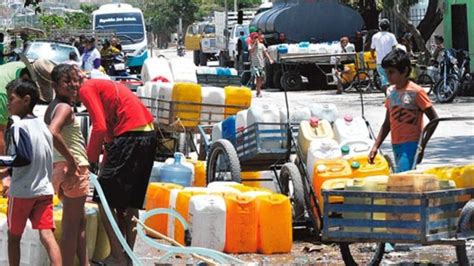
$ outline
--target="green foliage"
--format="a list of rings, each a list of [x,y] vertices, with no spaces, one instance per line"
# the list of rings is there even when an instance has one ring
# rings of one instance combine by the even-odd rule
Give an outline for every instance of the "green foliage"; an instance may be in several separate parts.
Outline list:
[[[51,29],[60,29],[64,27],[65,25],[65,19],[55,14],[51,14],[53,15],[41,15],[39,18],[40,23],[42,27],[42,28],[46,30],[46,32],[50,32]]]
[[[180,16],[182,19],[184,28],[194,21],[194,15],[198,10],[198,6],[195,2],[187,0],[146,0],[144,9],[146,21],[150,24],[152,32],[157,33],[166,34],[171,33],[176,31],[176,26],[178,25]]]
[[[76,13],[67,13],[64,20],[67,25],[67,27],[74,29],[90,29],[91,27],[91,16],[84,13],[78,12],[74,12]]]

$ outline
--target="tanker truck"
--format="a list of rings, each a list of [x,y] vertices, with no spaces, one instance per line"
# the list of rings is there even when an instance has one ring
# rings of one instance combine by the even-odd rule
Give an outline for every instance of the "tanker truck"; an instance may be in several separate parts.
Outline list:
[[[270,87],[279,88],[284,87],[289,90],[296,90],[301,89],[304,76],[312,86],[324,87],[328,85],[327,77],[333,67],[330,63],[330,51],[326,51],[327,57],[319,56],[315,57],[313,53],[325,53],[311,49],[311,45],[324,44],[328,47],[334,46],[342,36],[354,37],[357,32],[362,30],[364,23],[360,14],[355,10],[334,0],[273,0],[272,8],[258,13],[250,24],[262,31],[268,44],[272,45],[269,49],[276,64],[266,67],[267,76],[266,85]],[[294,47],[302,46],[301,52],[294,49],[285,50],[287,59],[291,53],[299,54],[297,60],[286,60],[282,68],[281,52],[285,49],[277,49],[281,44],[280,33],[286,38],[285,44]]]

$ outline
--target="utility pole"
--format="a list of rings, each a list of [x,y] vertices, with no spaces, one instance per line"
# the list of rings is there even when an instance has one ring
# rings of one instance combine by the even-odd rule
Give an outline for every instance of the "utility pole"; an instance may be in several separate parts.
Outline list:
[[[234,11],[237,12],[238,12],[238,9],[237,0],[234,0]]]

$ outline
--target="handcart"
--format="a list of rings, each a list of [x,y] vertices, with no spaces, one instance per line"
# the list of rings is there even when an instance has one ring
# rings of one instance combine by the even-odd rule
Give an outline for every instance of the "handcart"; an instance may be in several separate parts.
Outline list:
[[[457,258],[460,265],[470,265],[466,252],[466,241],[474,238],[471,222],[474,218],[474,201],[469,199],[474,198],[474,188],[455,189],[415,193],[401,192],[370,192],[326,190],[322,192],[324,200],[324,212],[322,218],[322,241],[339,243],[341,254],[345,263],[352,266],[357,264],[351,252],[350,245],[354,243],[379,243],[371,245],[373,252],[371,259],[365,264],[376,265],[382,261],[384,253],[385,242],[394,243],[412,243],[424,245],[455,245]],[[419,141],[419,146],[415,159],[414,170],[416,167],[416,163],[422,156],[428,129],[436,126],[441,121],[461,121],[474,120],[474,117],[454,117],[437,119],[427,124]],[[340,196],[351,201],[337,204],[329,202],[329,197]]]
[[[221,121],[225,116],[233,115],[239,111],[247,108],[248,106],[219,104],[209,104],[193,102],[176,101],[172,101],[156,98],[139,97],[154,116],[158,142],[158,146],[156,154],[156,159],[162,161],[173,156],[175,152],[179,151],[187,155],[191,152],[198,152],[198,159],[204,160],[206,155],[205,152],[203,140],[199,138],[199,134],[198,125],[207,125],[206,134],[210,134],[212,129],[212,125]]]

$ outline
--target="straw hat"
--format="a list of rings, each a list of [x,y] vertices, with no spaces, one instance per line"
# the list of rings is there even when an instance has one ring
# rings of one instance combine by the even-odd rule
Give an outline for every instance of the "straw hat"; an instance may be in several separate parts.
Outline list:
[[[49,60],[45,59],[37,59],[32,64],[32,68],[36,76],[36,82],[39,88],[40,100],[48,103],[52,101],[54,97],[54,89],[52,88],[52,84],[51,73],[53,69],[56,65],[55,63]]]

